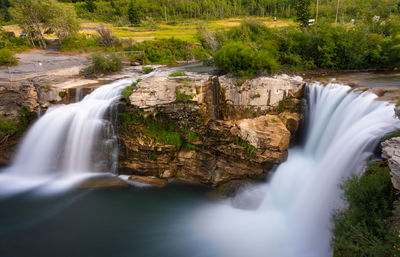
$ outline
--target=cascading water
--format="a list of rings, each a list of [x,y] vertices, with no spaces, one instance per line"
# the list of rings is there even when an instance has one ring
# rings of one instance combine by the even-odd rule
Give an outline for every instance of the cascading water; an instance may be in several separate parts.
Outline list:
[[[28,132],[21,145],[11,166],[0,175],[1,191],[25,190],[51,181],[57,181],[57,188],[63,183],[69,185],[78,179],[102,172],[115,172],[117,165],[117,139],[112,122],[116,115],[115,104],[120,97],[122,89],[129,85],[133,80],[120,80],[98,88],[79,102],[66,105],[58,105],[50,108],[34,125]]]
[[[394,106],[383,102],[375,101],[376,95],[366,92],[350,92],[350,87],[334,84],[323,86],[318,83],[307,86],[307,102],[308,109],[306,127],[306,141],[305,146],[291,149],[288,160],[280,165],[267,184],[245,190],[232,200],[210,206],[204,206],[195,215],[194,227],[210,245],[215,245],[217,256],[236,257],[247,256],[251,257],[268,256],[291,257],[319,257],[332,256],[330,244],[330,218],[333,210],[341,206],[339,185],[352,174],[361,174],[366,161],[371,156],[381,137],[400,126],[399,120],[394,117]],[[256,210],[245,208],[248,206],[257,206]]]

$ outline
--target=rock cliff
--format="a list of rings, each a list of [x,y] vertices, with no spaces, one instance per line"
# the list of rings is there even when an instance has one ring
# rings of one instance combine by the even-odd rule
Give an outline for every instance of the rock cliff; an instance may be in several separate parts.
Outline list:
[[[300,77],[279,76],[258,78],[238,84],[235,79],[226,76],[220,77],[191,73],[178,77],[170,77],[170,71],[162,71],[135,84],[127,102],[121,102],[119,118],[120,152],[119,173],[124,175],[149,176],[165,179],[173,178],[188,182],[217,185],[233,180],[246,179],[262,179],[274,166],[286,160],[288,147],[299,126],[301,119],[301,100],[305,84]]]

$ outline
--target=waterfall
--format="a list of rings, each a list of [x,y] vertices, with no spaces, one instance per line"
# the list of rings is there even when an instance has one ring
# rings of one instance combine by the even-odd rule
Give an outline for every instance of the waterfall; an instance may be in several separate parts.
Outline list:
[[[203,239],[215,247],[218,256],[235,257],[247,256],[251,257],[268,256],[291,257],[320,257],[333,256],[330,244],[331,215],[333,210],[342,206],[341,192],[338,186],[347,178],[353,174],[361,174],[365,166],[365,162],[371,157],[381,137],[400,126],[400,122],[394,115],[394,105],[374,100],[378,97],[372,93],[351,91],[351,87],[335,84],[323,85],[316,83],[307,86],[306,95],[307,100],[306,141],[303,146],[290,149],[288,160],[279,166],[267,184],[245,189],[233,199],[200,208],[194,215],[193,228],[201,234]],[[248,209],[249,205],[257,208]]]
[[[15,191],[24,190],[41,185],[50,181],[58,181],[54,188],[59,187],[64,183],[71,184],[77,179],[89,176],[98,173],[112,173],[116,171],[118,154],[117,139],[113,124],[117,114],[115,103],[119,100],[122,89],[129,85],[133,80],[125,79],[98,88],[78,102],[66,105],[57,105],[50,108],[30,129],[24,139],[11,166],[0,174],[1,191]]]

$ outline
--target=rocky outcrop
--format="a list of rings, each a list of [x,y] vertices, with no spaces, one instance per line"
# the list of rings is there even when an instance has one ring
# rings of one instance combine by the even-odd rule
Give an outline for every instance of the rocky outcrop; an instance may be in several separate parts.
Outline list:
[[[210,77],[206,75],[192,73],[179,77],[170,77],[170,71],[157,73],[137,84],[129,98],[129,103],[122,103],[119,122],[120,150],[119,172],[126,175],[149,176],[164,179],[177,179],[191,183],[211,184],[216,185],[234,180],[249,179],[263,179],[273,166],[286,160],[288,147],[298,128],[301,120],[301,99],[305,84],[301,78],[284,76],[258,78],[238,84],[235,79],[227,77]]]
[[[382,143],[382,157],[388,160],[389,162],[389,166],[391,170],[392,182],[393,184],[396,189],[400,190],[400,137],[396,137],[383,142]]]

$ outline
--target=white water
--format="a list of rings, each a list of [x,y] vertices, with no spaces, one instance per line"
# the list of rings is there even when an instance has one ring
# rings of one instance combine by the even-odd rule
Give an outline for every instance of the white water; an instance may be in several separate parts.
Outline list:
[[[0,174],[0,192],[15,192],[27,190],[46,184],[47,190],[56,190],[67,188],[81,180],[97,173],[116,172],[118,154],[117,141],[112,122],[115,117],[116,113],[113,107],[120,97],[122,89],[131,84],[133,80],[127,79],[114,82],[98,88],[79,102],[66,105],[59,105],[52,107],[34,124],[25,137],[10,168]]]
[[[330,245],[330,219],[332,210],[341,206],[339,184],[352,174],[361,174],[366,161],[370,157],[381,137],[400,126],[400,122],[394,116],[394,106],[373,100],[377,97],[373,94],[349,92],[350,87],[331,84],[325,87],[318,84],[308,86],[307,134],[305,146],[290,150],[288,161],[280,165],[267,184],[247,189],[232,200],[210,206],[204,206],[195,214],[194,229],[200,232],[204,240],[217,249],[220,257],[319,257],[332,256]]]

